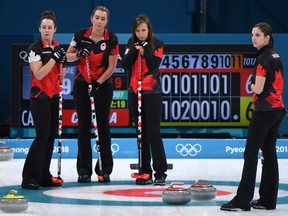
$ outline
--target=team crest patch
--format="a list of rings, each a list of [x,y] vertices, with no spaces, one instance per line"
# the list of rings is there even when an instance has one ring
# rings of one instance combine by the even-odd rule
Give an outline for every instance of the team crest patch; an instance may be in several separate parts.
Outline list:
[[[102,51],[106,49],[106,43],[102,43],[100,47],[100,48]]]

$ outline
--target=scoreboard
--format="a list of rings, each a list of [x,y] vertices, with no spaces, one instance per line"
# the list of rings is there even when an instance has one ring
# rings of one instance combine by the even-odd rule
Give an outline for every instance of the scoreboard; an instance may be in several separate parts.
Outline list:
[[[255,60],[255,56],[256,50],[249,44],[166,44],[164,50],[164,56],[160,66],[161,80],[163,92],[163,104],[161,126],[181,128],[186,127],[247,127],[251,117],[253,109],[251,92],[248,85]],[[11,126],[15,128],[26,128],[33,127],[33,120],[29,108],[29,101],[31,73],[29,69],[27,49],[29,45],[21,44],[16,45],[12,45],[12,57],[11,96],[12,94]],[[128,88],[129,78],[127,73],[122,67],[122,59],[125,49],[125,45],[120,45],[120,54],[118,60],[117,66],[112,77],[114,89],[113,96],[113,100],[111,104],[110,123],[111,127],[132,127],[129,113]],[[76,127],[78,122],[77,115],[71,93],[74,81],[74,75],[76,71],[76,63],[67,63],[66,70],[66,76],[63,82],[63,127]]]
[[[29,107],[29,100],[31,81],[31,74],[28,61],[28,55],[26,51],[30,45],[12,45],[12,83],[11,81],[12,89],[12,110],[11,123],[13,128],[26,128],[33,127],[34,125],[31,113]],[[119,60],[112,76],[113,88],[114,88],[110,114],[110,125],[113,127],[129,127],[130,123],[128,107],[128,85],[127,74],[122,67],[121,58],[119,55],[120,60]],[[63,81],[62,87],[63,89],[63,104],[62,121],[63,127],[76,127],[78,124],[78,118],[73,99],[72,93],[74,82],[74,78],[77,68],[77,63],[66,63],[66,75]],[[66,45],[67,49],[68,45]]]
[[[252,99],[248,84],[250,79],[255,59],[255,49],[250,45],[178,45],[169,45],[165,50],[165,54],[160,67],[162,80],[163,98],[163,105],[162,126],[167,126],[178,127],[182,126],[189,127],[241,127],[248,126],[252,113]]]

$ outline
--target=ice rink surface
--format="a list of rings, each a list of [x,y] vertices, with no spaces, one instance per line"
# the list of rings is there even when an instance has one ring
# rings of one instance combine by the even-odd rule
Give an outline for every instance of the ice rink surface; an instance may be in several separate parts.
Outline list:
[[[77,182],[76,159],[62,159],[62,177],[65,182],[61,188],[42,188],[35,191],[29,190],[25,190],[20,187],[21,181],[21,175],[24,159],[12,159],[8,161],[0,161],[1,172],[0,179],[0,197],[6,196],[11,189],[17,190],[19,195],[23,195],[29,202],[29,206],[27,210],[18,214],[0,212],[0,216],[9,215],[54,215],[68,215],[87,216],[91,215],[120,216],[160,216],[165,215],[182,216],[215,216],[230,215],[237,216],[241,215],[266,216],[282,216],[287,215],[288,209],[288,159],[279,159],[280,183],[277,210],[255,210],[253,209],[249,212],[226,212],[220,210],[220,205],[232,199],[235,194],[241,175],[243,159],[168,159],[168,163],[173,163],[173,170],[168,170],[167,182],[166,186],[143,186],[135,185],[135,180],[130,177],[131,173],[136,171],[130,170],[130,163],[137,163],[137,159],[114,159],[114,169],[112,174],[110,183],[99,184],[95,173],[92,177],[92,183],[80,184]],[[171,182],[185,182],[185,187],[189,187],[199,179],[209,180],[217,190],[217,195],[215,199],[208,201],[197,201],[193,200],[187,204],[183,205],[171,205],[167,204],[162,201],[162,191],[168,187]],[[51,171],[56,177],[57,171],[57,159],[52,159]],[[258,164],[257,183],[259,186],[261,165],[260,160]],[[254,199],[258,199],[258,187],[256,187]],[[95,166],[96,160],[93,161]]]

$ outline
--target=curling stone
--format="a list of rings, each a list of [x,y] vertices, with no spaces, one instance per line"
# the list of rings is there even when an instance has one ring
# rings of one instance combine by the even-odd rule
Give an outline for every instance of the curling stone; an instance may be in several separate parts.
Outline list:
[[[10,213],[18,213],[24,211],[28,209],[28,201],[22,196],[17,195],[18,192],[15,190],[11,190],[8,195],[5,196],[1,199],[0,204],[0,210]]]
[[[215,198],[217,193],[216,188],[214,187],[205,180],[200,180],[193,184],[192,184],[190,188],[189,189],[191,192],[191,198],[194,200],[211,200]]]
[[[14,155],[14,153],[10,147],[8,146],[0,146],[0,161],[6,161],[12,159]],[[4,142],[0,142],[0,144],[5,144]]]
[[[191,200],[191,191],[186,188],[184,188],[184,183],[182,182],[173,182],[175,183],[171,183],[171,185],[166,189],[162,192],[162,198],[163,202],[170,204],[186,204],[190,202]]]

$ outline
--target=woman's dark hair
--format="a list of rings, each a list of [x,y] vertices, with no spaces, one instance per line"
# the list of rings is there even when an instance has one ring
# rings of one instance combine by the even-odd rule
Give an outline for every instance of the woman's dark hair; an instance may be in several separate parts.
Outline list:
[[[50,19],[54,22],[55,28],[57,27],[56,16],[54,12],[50,10],[47,10],[43,12],[42,15],[42,16],[39,23],[39,27],[40,27],[43,19]]]
[[[135,20],[132,27],[132,44],[133,44],[139,41],[139,40],[136,35],[135,31],[138,26],[143,23],[146,23],[148,28],[148,37],[146,41],[149,43],[153,51],[154,49],[154,42],[152,25],[149,19],[146,15],[142,14],[140,15],[138,15]]]
[[[93,17],[96,11],[99,10],[107,13],[107,19],[108,21],[110,17],[110,13],[107,7],[103,6],[98,6],[94,8],[91,15]]]
[[[257,23],[254,27],[254,28],[256,27],[260,29],[264,34],[264,36],[268,36],[268,35],[270,36],[269,43],[273,48],[274,46],[274,40],[272,34],[272,28],[268,23],[264,22],[259,22],[261,23]]]

